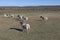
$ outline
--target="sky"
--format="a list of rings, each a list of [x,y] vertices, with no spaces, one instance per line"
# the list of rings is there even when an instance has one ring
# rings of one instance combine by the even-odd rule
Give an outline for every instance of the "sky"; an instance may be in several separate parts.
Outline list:
[[[60,0],[0,0],[0,6],[38,6],[51,5],[60,5]]]

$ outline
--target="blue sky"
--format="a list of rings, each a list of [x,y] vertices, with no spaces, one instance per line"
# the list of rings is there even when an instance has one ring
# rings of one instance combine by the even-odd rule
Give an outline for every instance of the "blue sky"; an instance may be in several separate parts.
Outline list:
[[[60,0],[0,0],[0,6],[34,6],[47,5],[60,5]]]

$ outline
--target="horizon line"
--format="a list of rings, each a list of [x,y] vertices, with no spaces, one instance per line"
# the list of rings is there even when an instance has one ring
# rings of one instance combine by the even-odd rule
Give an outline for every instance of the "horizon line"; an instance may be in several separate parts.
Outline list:
[[[33,5],[34,6],[60,6],[60,5]],[[20,7],[25,7],[23,6],[19,6]],[[10,6],[12,6],[11,4]],[[7,6],[7,5],[6,4],[6,6]],[[32,5],[31,5],[31,6],[32,6]],[[17,6],[17,7],[18,7],[18,6]]]

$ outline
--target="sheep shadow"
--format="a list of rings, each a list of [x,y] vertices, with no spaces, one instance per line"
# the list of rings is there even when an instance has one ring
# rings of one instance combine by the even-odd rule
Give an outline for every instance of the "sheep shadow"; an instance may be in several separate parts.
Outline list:
[[[23,29],[13,28],[9,28],[12,29],[23,32]]]
[[[34,20],[37,21],[43,21],[41,20]]]

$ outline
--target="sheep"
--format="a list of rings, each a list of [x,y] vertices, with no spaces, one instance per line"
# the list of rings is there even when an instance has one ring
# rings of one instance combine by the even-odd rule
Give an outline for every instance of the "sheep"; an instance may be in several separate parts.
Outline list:
[[[46,20],[47,22],[48,18],[48,17],[41,16],[39,17],[43,20]]]
[[[23,20],[26,21],[28,20],[28,17],[24,16],[23,15]]]
[[[24,16],[21,15],[17,15],[18,19],[20,20],[24,19],[22,17]]]
[[[30,29],[30,25],[25,23],[24,22],[22,26],[24,30],[25,29],[28,31]]]
[[[21,15],[17,15],[18,18],[21,22],[21,20],[26,21],[28,20],[28,17]]]
[[[27,31],[30,30],[30,24],[26,23],[20,22],[23,29],[26,29]]]
[[[4,14],[4,17],[11,17],[7,14]]]
[[[14,18],[14,14],[11,14],[11,17]]]
[[[23,19],[23,17],[25,16],[21,15],[20,14],[20,19],[24,20]]]

